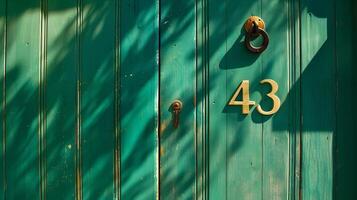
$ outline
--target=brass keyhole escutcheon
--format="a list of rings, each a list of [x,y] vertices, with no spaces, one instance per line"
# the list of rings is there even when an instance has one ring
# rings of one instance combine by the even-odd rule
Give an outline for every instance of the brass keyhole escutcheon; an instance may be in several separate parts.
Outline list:
[[[178,128],[179,124],[179,116],[182,109],[182,102],[178,100],[175,100],[171,105],[172,116],[173,126],[175,129]]]
[[[250,16],[245,23],[244,27],[246,32],[249,32],[253,27],[255,23],[259,28],[264,30],[265,28],[265,22],[260,17],[256,16]]]

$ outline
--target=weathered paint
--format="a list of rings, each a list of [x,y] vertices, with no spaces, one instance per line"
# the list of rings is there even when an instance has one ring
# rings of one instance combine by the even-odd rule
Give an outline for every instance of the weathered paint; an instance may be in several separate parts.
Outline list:
[[[338,0],[335,5],[335,11],[336,21],[335,25],[336,31],[335,51],[336,61],[336,82],[337,86],[336,109],[336,134],[334,138],[334,161],[333,165],[334,175],[334,184],[333,199],[354,199],[357,195],[357,191],[354,186],[357,176],[357,169],[356,171],[357,161],[354,155],[356,151],[357,125],[356,120],[357,108],[356,104],[357,100],[356,90],[357,82],[356,76],[357,72],[356,62],[357,52],[356,48],[357,40],[356,34],[357,28],[357,24],[356,20],[357,14],[357,1],[342,1],[340,4]],[[344,26],[345,23],[352,26]]]
[[[355,49],[357,25],[354,20],[357,16],[357,3],[351,0],[308,1],[304,0],[197,0],[193,1],[125,0],[102,1],[96,0],[29,0],[23,3],[16,0],[0,0],[0,75],[1,113],[0,199],[229,199],[351,199],[357,195],[353,185],[357,177],[354,157],[356,136],[356,68],[353,63],[357,53]],[[250,80],[250,98],[267,109],[272,105],[265,95],[270,89],[258,83],[264,79],[272,79],[279,84],[278,95],[282,103],[278,112],[272,116],[261,116],[253,106],[248,115],[241,115],[241,108],[226,105],[242,80]],[[269,48],[261,54],[252,54],[244,47],[244,23],[250,15],[260,16],[265,21],[270,40]],[[173,127],[170,105],[175,100],[183,102],[178,128]]]
[[[36,199],[40,198],[40,180],[45,177],[40,176],[40,162],[39,158],[41,141],[39,123],[39,103],[40,67],[39,63],[40,57],[40,40],[40,2],[35,0],[31,0],[25,3],[18,1],[7,1],[7,28],[6,67],[5,71],[6,81],[5,85],[6,91],[5,101],[6,101],[5,131],[6,137],[6,157],[5,172],[6,178],[5,182],[6,198],[11,199]]]
[[[76,30],[76,20],[77,14],[75,2],[68,0],[69,1],[53,2],[55,1],[48,2],[48,28],[47,39],[47,47],[48,51],[47,56],[46,98],[47,122],[46,140],[47,172],[46,197],[49,199],[73,199],[75,196],[75,165],[76,145],[75,141],[76,117],[76,60],[77,45]],[[56,10],[62,9],[62,7],[69,8],[60,13],[54,12]],[[56,191],[62,191],[60,194]]]
[[[164,199],[194,199],[196,195],[195,179],[196,175],[195,150],[195,118],[196,114],[194,109],[195,81],[196,64],[195,59],[195,6],[196,2],[192,0],[182,1],[169,0],[160,2],[160,99],[160,118],[161,122],[170,120],[165,129],[160,132],[160,145],[164,152],[160,157],[160,197]],[[170,107],[175,100],[182,101],[182,108],[179,114],[179,121],[177,129],[173,123],[174,117]]]
[[[129,2],[121,1],[54,1],[38,0],[22,2],[1,0],[0,24],[1,38],[1,80],[2,107],[1,112],[4,117],[1,124],[2,129],[1,178],[1,199],[75,199],[119,199],[155,199],[158,191],[157,159],[158,145],[157,116],[158,66],[157,62],[158,44],[158,1]],[[146,41],[136,40],[142,30],[147,31],[139,36]]]
[[[289,172],[289,162],[291,158],[289,152],[289,141],[288,118],[290,110],[289,105],[286,100],[289,90],[289,70],[290,66],[289,61],[290,53],[289,48],[290,38],[287,32],[289,25],[289,6],[288,1],[258,1],[240,2],[227,0],[222,3],[217,1],[210,8],[210,28],[220,26],[221,31],[211,36],[209,46],[211,54],[210,70],[210,120],[209,124],[210,146],[210,197],[215,199],[222,197],[229,199],[233,199],[238,196],[244,199],[284,199],[288,196]],[[270,117],[263,117],[253,107],[247,116],[241,115],[241,108],[237,107],[225,106],[242,80],[250,80],[250,99],[262,105],[265,109],[269,108],[269,100],[263,96],[269,89],[261,86],[258,82],[267,78],[275,80],[279,85],[278,95],[283,103],[278,113]],[[244,45],[244,33],[241,26],[252,13],[263,18],[267,25],[266,29],[270,36],[270,44],[267,50],[261,55],[253,54],[247,51]],[[279,13],[279,18],[275,15],[269,13]],[[231,22],[230,18],[236,19]]]
[[[120,85],[119,89],[120,103],[120,112],[119,116],[120,124],[120,139],[121,159],[120,167],[121,171],[120,176],[120,190],[122,199],[153,199],[157,198],[158,188],[158,155],[158,97],[158,46],[158,0],[120,0],[120,29]]]
[[[4,72],[4,68],[6,60],[5,58],[6,46],[6,13],[6,2],[5,0],[1,0],[0,3],[0,36],[0,66],[4,67],[0,71],[0,76],[1,84],[0,88],[1,100],[1,111],[0,113],[1,117],[0,128],[2,135],[0,136],[1,140],[0,145],[0,152],[1,150],[0,157],[0,166],[1,172],[0,179],[1,177],[0,190],[0,198],[4,200],[5,182],[5,142],[6,138],[5,131],[4,115],[5,109],[5,93],[4,86],[5,81],[4,77],[5,73]]]
[[[334,132],[336,132],[336,94],[337,90],[336,86],[336,64],[334,52],[335,50],[335,20],[334,1],[330,0],[326,1],[317,1],[313,3],[310,1],[301,1],[301,28],[301,42],[301,91],[302,139],[302,169],[301,167],[302,175],[302,198],[307,199],[314,199],[319,198],[328,200],[332,198],[332,184],[333,144]],[[323,7],[317,6],[319,3],[324,3]]]

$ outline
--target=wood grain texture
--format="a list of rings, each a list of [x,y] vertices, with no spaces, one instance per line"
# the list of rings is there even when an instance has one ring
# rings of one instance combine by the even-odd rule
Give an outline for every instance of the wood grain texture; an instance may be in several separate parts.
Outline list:
[[[234,199],[238,196],[243,199],[258,199],[262,198],[275,199],[287,199],[290,185],[289,181],[290,169],[289,163],[290,159],[289,120],[290,105],[288,96],[289,92],[290,52],[289,46],[290,40],[288,29],[289,20],[288,1],[263,1],[245,2],[227,1],[223,3],[219,1],[210,3],[210,29],[211,35],[209,43],[210,51],[210,122],[210,198]],[[251,99],[262,105],[265,110],[271,108],[271,102],[264,96],[270,89],[259,84],[261,79],[271,78],[277,81],[280,87],[278,94],[283,103],[279,112],[272,117],[262,117],[253,107],[250,114],[246,116],[242,115],[240,108],[226,106],[227,102],[231,97],[237,86],[243,80],[250,80]],[[271,41],[267,51],[261,54],[252,54],[247,51],[243,43],[244,33],[241,29],[245,21],[251,15],[261,16],[266,22]],[[279,13],[279,17],[269,14],[271,13]],[[219,18],[225,22],[220,23]],[[237,19],[232,21],[231,18]]]
[[[0,116],[1,114],[0,130],[1,134],[0,139],[1,137],[0,148],[1,153],[0,160],[0,168],[1,172],[0,179],[1,179],[0,184],[0,199],[5,199],[5,174],[6,176],[5,165],[6,160],[5,151],[5,142],[6,138],[5,121],[5,109],[6,111],[5,104],[5,75],[6,51],[6,0],[0,0],[0,55],[0,66],[1,70],[0,75],[1,84],[0,88],[1,100],[0,102],[1,106]]]
[[[120,82],[120,127],[121,149],[121,167],[121,199],[157,199],[159,195],[158,192],[158,83],[158,47],[159,42],[158,37],[158,9],[159,5],[157,0],[120,0]]]
[[[289,78],[289,73],[293,68],[290,58],[293,51],[291,44],[294,40],[291,40],[291,26],[289,26],[290,13],[289,12],[289,1],[283,0],[262,0],[262,16],[267,24],[267,31],[270,37],[270,41],[269,49],[261,55],[262,59],[262,66],[261,79],[272,79],[279,84],[279,89],[276,95],[280,98],[282,105],[277,113],[272,116],[264,116],[262,119],[263,123],[262,154],[263,163],[262,164],[262,191],[263,199],[273,199],[277,200],[284,199],[288,199],[289,187],[294,179],[294,175],[289,166],[290,160],[295,158],[290,154],[289,149],[294,147],[291,142],[294,133],[290,133],[289,125],[292,120],[289,116],[291,116],[291,92],[294,92],[292,82],[294,81]],[[272,108],[272,101],[263,95],[260,104],[265,107],[265,110]],[[261,85],[260,91],[262,95],[272,90],[266,85]]]
[[[114,52],[115,9],[113,1],[84,0],[82,7],[83,11],[82,26],[80,34],[81,44],[81,54],[79,55],[81,60],[80,70],[81,76],[80,84],[81,90],[81,146],[83,199],[113,199],[113,175],[114,131],[114,58],[113,60]]]
[[[196,97],[195,101],[196,109],[196,124],[195,128],[196,134],[196,199],[205,200],[209,198],[209,169],[208,140],[208,120],[209,116],[208,105],[208,95],[209,59],[208,55],[209,50],[208,41],[209,35],[208,4],[208,0],[200,0],[196,2],[196,71]]]
[[[73,199],[75,196],[75,156],[76,150],[75,139],[76,95],[76,63],[78,58],[76,52],[77,37],[76,36],[76,2],[69,1],[49,1],[48,8],[47,58],[46,89],[46,134],[47,180],[47,193],[46,197],[49,199]]]
[[[190,0],[186,1],[132,0],[101,1],[97,0],[29,0],[22,2],[15,0],[0,0],[0,83],[2,121],[0,128],[2,135],[0,162],[0,199],[244,199],[352,199],[357,195],[354,187],[357,176],[354,156],[356,135],[356,69],[354,65],[357,25],[354,20],[357,16],[357,3],[352,0],[252,0]],[[278,95],[282,103],[279,111],[274,116],[262,116],[252,106],[249,115],[241,115],[241,107],[231,107],[226,104],[242,80],[250,80],[250,100],[256,101],[265,111],[272,107],[271,100],[264,95],[271,89],[258,83],[263,79],[274,79],[279,85]],[[250,15],[260,15],[265,21],[270,40],[269,48],[261,54],[251,54],[244,46],[243,24]],[[177,99],[183,101],[178,130],[172,127],[171,103]]]
[[[11,199],[38,199],[40,195],[39,156],[39,102],[39,58],[40,52],[39,48],[40,12],[40,5],[38,0],[31,0],[26,2],[18,1],[7,1],[8,25],[7,51],[6,82],[6,103],[7,110],[6,121],[6,150],[7,154],[6,167],[7,185],[6,194],[6,198]],[[28,8],[33,8],[29,11],[24,13]]]
[[[333,178],[332,174],[333,166],[333,140],[336,129],[336,93],[337,89],[336,80],[335,39],[335,13],[334,9],[335,5],[335,1],[331,0],[327,1],[307,1],[303,0],[301,3],[301,52],[302,68],[301,83],[302,99],[301,101],[302,107],[302,168],[301,187],[303,199],[332,199]]]
[[[336,82],[337,86],[336,109],[336,115],[337,119],[335,140],[334,145],[334,199],[353,199],[357,196],[357,192],[354,186],[357,178],[357,174],[356,170],[357,164],[355,156],[355,152],[357,151],[355,143],[357,138],[357,128],[356,123],[357,119],[356,115],[357,111],[355,104],[357,100],[356,90],[357,86],[357,82],[355,77],[357,73],[355,62],[357,54],[355,47],[357,43],[355,34],[357,30],[357,24],[355,20],[357,8],[356,1],[350,0],[343,0],[341,1],[336,1],[336,21],[335,25],[336,31]],[[343,24],[349,24],[346,26]]]
[[[164,199],[196,199],[196,159],[195,141],[196,134],[195,129],[196,109],[196,64],[195,60],[196,44],[196,2],[192,0],[184,1],[171,0],[167,1],[161,1],[160,6],[160,104],[160,188],[160,197]],[[174,128],[172,122],[173,118],[170,106],[174,100],[179,100],[184,104],[180,113],[179,125],[177,129]]]
[[[290,51],[291,53],[289,62],[291,67],[290,74],[290,89],[288,97],[290,105],[290,112],[289,116],[290,120],[289,128],[290,132],[290,161],[289,165],[290,169],[290,180],[289,199],[300,199],[301,183],[301,153],[302,149],[301,142],[301,82],[300,78],[301,76],[301,40],[300,27],[301,23],[300,12],[300,2],[295,0],[291,0],[289,7],[290,18],[289,22],[290,26],[289,34],[291,39],[291,43],[289,43]]]
[[[261,5],[259,1],[248,2],[227,0],[223,2],[218,1],[210,2],[209,20],[211,36],[209,42],[210,51],[209,104],[209,108],[210,116],[209,120],[210,176],[210,198],[216,199],[220,198],[227,199],[233,199],[239,196],[244,199],[260,199],[262,194],[262,131],[261,118],[256,115],[242,115],[240,107],[230,107],[226,106],[236,88],[242,80],[250,80],[250,99],[259,99],[259,94],[256,90],[259,84],[262,67],[261,60],[255,55],[249,54],[242,43],[245,33],[241,31],[245,20],[253,13],[260,16]],[[232,21],[230,18],[237,19]]]

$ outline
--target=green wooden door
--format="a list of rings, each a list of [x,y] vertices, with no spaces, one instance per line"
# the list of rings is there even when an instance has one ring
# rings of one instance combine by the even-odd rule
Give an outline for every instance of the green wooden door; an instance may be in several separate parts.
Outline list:
[[[356,150],[353,144],[356,138],[356,108],[353,104],[356,98],[356,69],[352,59],[356,54],[355,45],[357,40],[352,36],[357,26],[353,19],[357,9],[356,3],[349,1],[317,1],[267,0],[251,1],[223,0],[201,1],[161,1],[160,8],[160,162],[160,194],[162,198],[177,199],[197,198],[203,199],[353,199],[356,194],[353,188],[356,173],[353,169],[357,164],[352,155]],[[252,106],[248,115],[242,114],[242,108],[227,105],[240,83],[245,80],[250,81],[250,99],[261,105],[264,111],[272,108],[272,100],[265,95],[272,89],[259,83],[265,79],[273,79],[280,86],[276,95],[280,98],[281,106],[278,112],[273,115],[265,116],[259,113],[256,107]],[[269,49],[260,54],[253,54],[246,50],[244,43],[245,32],[242,26],[250,15],[259,15],[266,21],[266,29],[270,37]],[[179,128],[175,129],[167,125],[172,117],[169,111],[169,106],[176,98],[183,102]]]
[[[1,73],[2,152],[1,157],[1,192],[0,199],[120,199],[156,199],[158,189],[157,160],[158,136],[157,104],[158,72],[157,55],[158,47],[158,5],[156,1],[68,0],[35,0],[23,1],[1,0]]]
[[[354,60],[356,56],[357,4],[352,0],[184,0],[0,0],[0,92],[1,98],[0,199],[130,199],[253,199],[324,199],[353,199],[357,194],[355,189],[356,171],[356,106],[357,70]],[[249,52],[244,44],[245,33],[243,26],[250,15],[258,15],[265,21],[270,40],[268,48],[259,54]],[[249,81],[249,99],[257,103],[242,115],[242,106],[229,106],[228,102],[243,81]],[[260,84],[265,79],[274,80],[280,88],[275,95],[281,100],[279,111],[271,115],[262,115],[257,108],[258,103],[263,110],[270,110],[275,103],[267,95],[271,89],[268,84]],[[171,104],[177,100],[182,102],[182,110],[175,115]],[[242,91],[236,100],[242,100]]]
[[[169,199],[189,199],[193,198],[230,199],[352,199],[354,194],[352,177],[356,178],[356,173],[351,170],[356,163],[352,158],[348,159],[355,150],[350,143],[348,148],[344,143],[355,138],[356,127],[353,125],[355,108],[353,105],[356,82],[352,80],[357,71],[353,68],[352,59],[356,52],[353,48],[354,41],[352,35],[356,23],[350,21],[356,8],[352,1],[310,1],[270,0],[248,1],[227,0],[223,1],[208,0],[206,1],[162,1],[160,5],[160,182],[160,196]],[[265,95],[272,89],[259,83],[265,79],[271,79],[277,82],[279,89],[276,95],[280,98],[281,106],[278,112],[269,116],[261,115],[253,105],[248,115],[243,115],[241,107],[226,105],[243,80],[250,81],[250,99],[261,105],[264,111],[272,108],[272,100]],[[269,49],[260,54],[249,53],[244,44],[245,32],[243,26],[250,15],[259,15],[266,21],[266,29],[270,37]],[[178,129],[167,126],[173,119],[168,107],[177,99],[181,100],[183,105]],[[342,28],[343,20],[347,18],[348,28]]]

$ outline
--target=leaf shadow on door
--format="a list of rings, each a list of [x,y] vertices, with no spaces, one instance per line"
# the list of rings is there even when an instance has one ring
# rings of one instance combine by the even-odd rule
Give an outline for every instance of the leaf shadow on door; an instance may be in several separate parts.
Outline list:
[[[349,199],[356,196],[356,191],[350,187],[352,182],[357,178],[355,168],[357,164],[351,153],[357,151],[353,142],[356,138],[355,133],[357,129],[355,125],[357,108],[353,105],[357,98],[354,91],[357,86],[356,75],[356,68],[352,67],[353,59],[357,54],[353,44],[356,44],[355,32],[357,28],[350,19],[355,18],[357,5],[355,1],[344,0],[346,1],[324,1],[304,2],[305,7],[301,8],[303,22],[302,26],[301,63],[297,68],[302,67],[296,83],[292,84],[288,94],[282,103],[280,111],[296,113],[291,116],[292,123],[288,128],[295,134],[301,134],[299,139],[302,146],[302,187],[307,188],[303,197],[309,198],[314,192],[320,197],[342,199]],[[281,127],[281,123],[287,120],[277,113],[273,118],[273,127],[278,133],[284,131],[284,127]],[[311,189],[312,186],[322,182],[327,184]],[[316,171],[322,172],[321,176],[314,176]],[[346,28],[340,24],[349,24]],[[317,148],[308,148],[312,146]]]
[[[128,2],[130,9],[126,12],[134,17],[121,19],[126,23],[127,33],[123,31],[121,41],[127,45],[125,51],[131,56],[125,56],[123,49],[121,60],[117,61],[123,66],[120,75],[114,68],[116,43],[115,38],[115,1],[48,1],[47,16],[48,23],[47,38],[42,38],[47,49],[45,60],[47,67],[44,80],[40,80],[38,71],[40,67],[38,55],[41,55],[39,45],[40,1],[19,2],[1,0],[0,28],[1,40],[1,60],[7,60],[3,64],[6,75],[1,74],[1,82],[6,91],[2,90],[3,97],[2,101],[3,129],[3,154],[1,168],[3,172],[0,193],[10,199],[36,199],[40,194],[40,185],[45,188],[44,195],[50,199],[72,199],[81,197],[87,199],[114,199],[114,187],[114,161],[115,141],[114,133],[120,121],[123,129],[119,133],[126,133],[120,141],[125,148],[131,137],[134,141],[133,148],[127,148],[126,155],[118,165],[122,164],[122,195],[137,199],[149,199],[155,196],[155,170],[155,154],[156,149],[154,139],[157,120],[154,113],[155,103],[142,98],[142,94],[155,98],[154,91],[150,94],[150,85],[155,84],[156,71],[155,67],[156,59],[155,41],[157,30],[151,31],[146,30],[140,39],[128,44],[133,30],[144,29],[153,24],[151,20],[155,20],[155,3]],[[115,89],[120,90],[121,103],[125,104],[120,111],[120,120],[115,121]],[[44,136],[40,135],[39,121],[45,123]],[[137,116],[149,108],[148,118]],[[137,124],[141,122],[140,128],[130,127],[128,121]],[[3,52],[3,37],[7,39],[5,52]],[[45,122],[37,117],[45,112]],[[4,22],[6,18],[7,35],[4,33]],[[46,169],[46,174],[39,174],[40,169]],[[80,138],[76,140],[79,128],[81,132]],[[40,141],[46,145],[39,150]],[[114,81],[120,77],[122,85]],[[77,99],[78,90],[80,90],[81,99]],[[38,94],[45,87],[45,94]],[[82,183],[76,185],[76,178]],[[83,15],[77,16],[80,9]],[[38,164],[43,158],[45,163]],[[79,164],[82,171],[77,171]],[[147,49],[154,49],[150,53]],[[146,162],[151,159],[151,164]],[[79,20],[81,16],[81,27]],[[27,26],[23,25],[25,20]]]
[[[111,141],[115,127],[114,108],[114,49],[114,35],[109,33],[114,30],[114,6],[108,1],[85,1],[84,6],[86,14],[83,18],[82,34],[75,34],[77,1],[50,0],[49,5],[49,19],[56,20],[49,24],[51,37],[48,42],[48,70],[46,76],[45,112],[47,116],[46,127],[46,148],[42,155],[46,155],[47,179],[47,194],[49,199],[75,199],[75,149],[76,111],[77,65],[79,54],[86,53],[81,69],[85,74],[79,86],[85,96],[81,104],[83,136],[87,139],[82,141],[87,150],[82,152],[83,161],[86,165],[81,174],[86,182],[82,192],[85,199],[113,199],[113,157],[115,144]],[[121,45],[127,49],[122,52],[120,62],[123,68],[119,75],[122,82],[119,87],[121,100],[120,119],[122,127],[120,131],[126,139],[121,142],[121,147],[127,149],[122,161],[122,195],[130,199],[148,199],[155,198],[156,178],[150,170],[157,163],[148,159],[155,157],[156,147],[153,138],[158,121],[153,102],[147,102],[145,98],[157,94],[149,87],[157,80],[156,53],[146,53],[155,46],[157,32],[146,30],[153,22],[155,5],[138,1],[122,1],[128,14],[121,19],[126,25],[126,29],[121,31]],[[2,178],[2,189],[6,187],[7,199],[32,199],[37,198],[40,185],[38,170],[39,155],[38,148],[38,96],[39,86],[37,73],[31,74],[30,71],[39,68],[28,63],[39,54],[35,41],[29,42],[24,41],[16,42],[16,33],[31,31],[14,28],[24,26],[23,20],[30,14],[38,12],[39,6],[38,1],[28,1],[24,2],[9,0],[13,5],[6,8],[17,8],[7,11],[8,31],[6,51],[1,53],[2,61],[6,55],[11,62],[6,63],[6,80],[3,73],[0,82],[5,83],[6,104],[2,101],[7,110],[2,110],[4,130],[6,157],[1,159],[6,176]],[[241,41],[243,37],[242,33],[216,66],[225,71],[237,68],[245,68],[258,59],[258,55],[251,55],[247,60],[236,57],[241,53],[248,53]],[[317,87],[323,88],[327,85],[323,78],[313,76],[327,70],[319,63],[325,58],[322,53],[329,50],[324,44],[302,75],[302,82],[313,83],[320,80]],[[169,184],[181,178],[177,191],[178,195],[192,190],[194,181],[191,175],[187,176],[184,170],[167,180]],[[195,95],[187,95],[187,91],[183,91],[177,96],[185,96],[185,103],[195,102],[184,111],[181,120],[190,116],[201,102]],[[221,29],[212,29],[212,37],[218,36],[217,45],[211,47],[209,56],[213,57],[223,43],[224,39]],[[173,16],[173,21],[180,22],[177,27],[179,31],[169,40],[163,42],[171,43],[180,36],[189,22],[182,20],[181,16]],[[237,152],[244,142],[244,137],[238,134],[233,137],[229,147],[232,156]],[[282,104],[281,111],[290,109],[290,102],[294,101],[294,94],[300,90],[296,84]],[[278,131],[282,130],[280,124],[284,120],[277,115],[273,119],[273,128]],[[77,50],[78,37],[86,37],[82,53]],[[214,91],[214,85],[222,84],[213,75],[210,80],[209,91]],[[340,136],[346,136],[345,142],[354,142],[353,130],[357,128],[351,128],[352,132]],[[356,125],[353,117],[341,123],[349,127]],[[341,141],[340,152],[350,153],[355,149],[343,146]],[[305,128],[312,130],[322,130],[321,126],[312,123]],[[234,21],[216,18],[213,22],[217,25]],[[351,180],[354,176],[346,174],[356,170],[347,170],[342,179]],[[213,175],[220,171],[223,163],[218,163],[217,168],[211,168]],[[254,110],[252,114],[256,123],[263,123]],[[179,142],[190,136],[180,134],[175,139]],[[210,126],[212,132],[220,133],[220,126]],[[172,174],[176,167],[173,163],[167,170],[167,174]],[[239,113],[239,110],[224,108],[227,113]],[[307,108],[322,113],[313,106],[321,102],[315,102]],[[30,48],[26,55],[20,55],[20,49]],[[188,122],[182,124],[183,129],[189,129],[192,125]],[[193,59],[195,55],[194,51],[184,59]],[[232,19],[241,17],[242,13],[236,12]],[[216,10],[222,10],[221,15],[224,16],[223,4]],[[216,139],[210,145],[215,146],[219,144]],[[212,155],[226,155],[211,151]],[[347,160],[340,169],[340,174],[346,165]],[[1,21],[5,16],[4,12],[0,13]],[[257,87],[252,87],[252,92],[257,92]],[[349,107],[348,111],[354,111],[355,107]],[[5,37],[1,27],[1,38]],[[202,89],[197,89],[197,93],[203,93]],[[315,116],[324,119],[328,116]],[[350,74],[357,74],[354,69]],[[350,82],[355,86],[356,80]],[[237,117],[238,122],[244,119]],[[200,69],[196,73],[204,73]],[[144,110],[151,114],[145,115]],[[354,37],[353,44],[357,43]],[[2,0],[1,5],[6,1]]]
[[[353,189],[346,185],[345,182],[352,183],[356,173],[352,168],[357,164],[351,153],[355,150],[353,143],[348,141],[355,141],[353,134],[357,130],[355,125],[356,117],[352,113],[356,113],[356,108],[352,102],[356,102],[356,95],[353,95],[353,88],[357,87],[357,83],[355,77],[356,69],[350,66],[353,58],[357,54],[352,44],[356,44],[356,38],[352,36],[357,26],[349,26],[350,28],[341,28],[338,24],[352,24],[351,20],[344,21],[333,17],[348,11],[342,9],[348,7],[351,19],[355,14],[356,3],[349,1],[341,2],[335,9],[335,1],[313,1],[302,1],[304,6],[299,12],[307,12],[307,15],[302,16],[304,22],[301,29],[306,32],[301,33],[305,43],[302,43],[302,51],[295,46],[296,50],[301,52],[303,69],[299,75],[295,83],[279,82],[285,92],[287,87],[289,91],[285,94],[278,92],[282,104],[279,111],[273,116],[262,116],[255,109],[251,109],[250,116],[241,115],[241,108],[235,108],[225,105],[221,112],[227,114],[236,114],[237,116],[228,115],[237,121],[237,133],[250,130],[238,130],[238,123],[247,118],[257,124],[261,124],[267,129],[267,133],[273,132],[273,137],[280,138],[284,133],[293,138],[301,131],[303,132],[303,141],[307,147],[304,154],[303,184],[307,188],[314,187],[312,190],[322,196],[328,197],[332,192],[332,174],[334,174],[334,195],[341,199],[352,198]],[[263,78],[270,78],[269,74],[277,77],[286,76],[286,80],[292,80],[290,71],[284,75],[277,73],[281,68],[289,68],[298,72],[290,59],[285,63],[277,62],[278,58],[286,53],[277,48],[269,48],[259,56],[264,67],[262,71],[263,76],[250,81],[259,81]],[[242,73],[238,70],[244,68],[255,62],[258,58],[246,61],[239,61],[241,54],[249,54],[243,50],[244,44],[238,42],[242,40],[241,34],[222,58],[219,68],[234,73],[229,70],[239,69],[233,72],[238,74]],[[237,134],[231,146],[232,152],[239,152],[239,144],[245,141]],[[280,30],[282,24],[276,20],[266,26],[271,30]],[[260,98],[257,102],[267,109],[271,107],[269,99]],[[251,93],[258,92],[265,95],[269,89],[252,87]],[[328,183],[320,188],[311,185],[318,185],[322,182]],[[315,176],[316,170],[324,173],[319,176]],[[227,83],[236,83],[234,79],[230,79]],[[275,69],[275,75],[269,69]],[[316,24],[309,27],[309,23]],[[312,146],[317,149],[308,148]],[[297,23],[294,18],[293,23]],[[279,42],[274,40],[270,42]],[[269,57],[264,55],[268,53]]]
[[[1,28],[1,43],[3,47],[3,38],[7,38],[5,52],[1,53],[1,60],[7,60],[3,64],[6,75],[2,74],[0,82],[6,90],[2,92],[7,102],[3,101],[3,137],[6,141],[2,142],[5,157],[1,159],[4,165],[1,189],[6,187],[0,194],[10,199],[37,199],[41,185],[44,189],[43,194],[49,199],[113,199],[119,196],[126,199],[155,199],[157,194],[157,151],[157,123],[156,86],[158,77],[157,48],[158,30],[149,29],[155,26],[157,14],[157,1],[122,1],[121,16],[115,16],[115,1],[90,0],[76,1],[69,0],[41,1],[48,3],[47,13],[48,27],[42,34],[46,34],[46,38],[42,35],[41,42],[45,42],[46,49],[40,48],[39,33],[31,30],[40,30],[40,1],[30,0],[25,3],[17,1],[1,0],[1,9],[8,9],[0,14]],[[177,173],[174,163],[165,172],[176,176],[167,178],[167,187],[176,184],[177,194],[194,193],[196,174],[181,172]],[[195,17],[193,11],[186,20],[182,20],[182,16],[172,16],[170,20],[176,22],[178,31],[167,40],[161,38],[163,43],[172,43],[185,31],[187,24],[196,22],[188,20]],[[184,129],[192,128],[193,121],[184,121],[183,119],[192,115],[196,108],[193,103],[196,96],[192,94],[185,97],[185,102],[191,102],[190,106],[186,106],[181,118]],[[121,151],[119,167],[121,192],[114,191],[114,166],[116,161],[113,154],[119,147]],[[36,70],[40,70],[39,54],[46,64],[47,68],[41,81]],[[22,29],[24,19],[30,19],[29,14],[36,15],[33,21],[26,21],[27,26],[33,29]],[[193,59],[194,51],[190,51],[185,60]],[[177,143],[187,138],[185,134],[180,134]],[[114,130],[118,129],[120,141],[116,141]],[[120,17],[120,30],[115,30],[118,17]],[[120,40],[120,53],[116,52],[117,44],[116,40]],[[7,34],[3,28],[5,17],[7,22]],[[120,70],[114,69],[115,62],[119,62]],[[38,174],[39,169],[46,170],[45,174]],[[39,121],[45,125],[40,132]],[[44,142],[45,146],[38,149],[40,142]],[[38,119],[39,114],[44,114],[44,119]],[[117,100],[115,97],[116,90],[120,94]],[[46,56],[42,55],[40,49],[45,51]],[[26,49],[25,53],[21,54],[21,49]],[[173,6],[169,10],[178,9]],[[217,25],[223,21],[217,20]],[[36,64],[30,65],[30,60]],[[20,31],[25,34],[17,35]],[[41,90],[46,91],[40,95]]]

